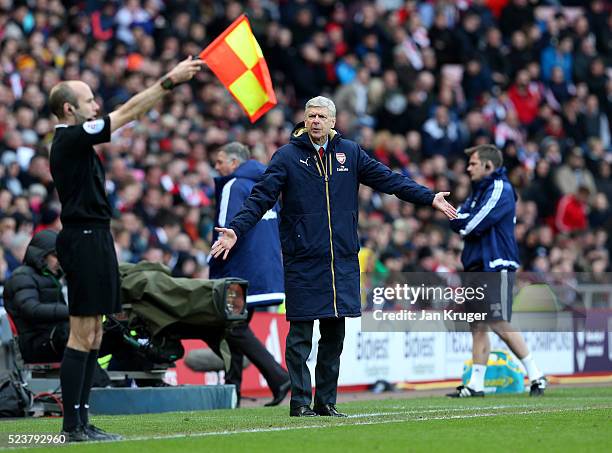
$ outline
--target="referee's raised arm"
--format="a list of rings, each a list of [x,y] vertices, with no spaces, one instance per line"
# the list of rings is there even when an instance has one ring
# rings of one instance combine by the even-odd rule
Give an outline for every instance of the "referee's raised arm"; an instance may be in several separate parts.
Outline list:
[[[177,85],[191,79],[201,68],[203,64],[202,60],[194,59],[190,56],[182,61],[156,83],[131,98],[123,105],[109,115],[111,122],[111,133],[129,122],[137,119],[147,112],[171,90]]]

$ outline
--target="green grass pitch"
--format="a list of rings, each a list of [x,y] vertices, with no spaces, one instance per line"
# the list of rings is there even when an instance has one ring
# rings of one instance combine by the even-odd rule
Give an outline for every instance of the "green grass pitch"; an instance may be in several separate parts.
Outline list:
[[[578,388],[553,388],[540,398],[531,398],[527,395],[489,396],[484,398],[452,400],[444,397],[430,397],[403,399],[398,395],[386,400],[351,402],[338,406],[351,416],[345,419],[317,418],[289,418],[287,407],[172,413],[126,416],[95,416],[92,421],[103,429],[124,435],[127,440],[111,443],[93,443],[55,447],[69,451],[98,452],[227,452],[284,452],[289,450],[319,452],[399,452],[416,451],[453,452],[476,451],[592,452],[612,451],[612,387]],[[0,421],[0,435],[5,447],[7,433],[59,433],[60,419],[30,419]],[[39,447],[35,451],[51,449]]]

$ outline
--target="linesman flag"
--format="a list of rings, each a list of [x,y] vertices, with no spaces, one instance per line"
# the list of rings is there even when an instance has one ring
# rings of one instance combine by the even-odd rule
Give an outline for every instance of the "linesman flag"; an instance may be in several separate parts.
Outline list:
[[[268,68],[261,49],[254,36],[246,15],[241,15],[198,56],[202,59],[234,97],[248,115],[251,122],[253,123],[274,106],[277,102]]]

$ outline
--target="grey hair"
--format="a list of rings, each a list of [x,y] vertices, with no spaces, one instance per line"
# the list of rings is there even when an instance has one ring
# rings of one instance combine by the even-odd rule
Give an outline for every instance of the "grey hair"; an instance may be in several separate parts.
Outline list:
[[[336,108],[334,102],[330,99],[323,96],[317,96],[307,101],[305,106],[305,110],[314,107],[320,107],[327,108],[332,118],[336,118]]]
[[[235,141],[229,143],[221,149],[226,153],[228,157],[231,157],[239,161],[239,163],[243,163],[250,159],[250,153],[248,148],[240,142]]]

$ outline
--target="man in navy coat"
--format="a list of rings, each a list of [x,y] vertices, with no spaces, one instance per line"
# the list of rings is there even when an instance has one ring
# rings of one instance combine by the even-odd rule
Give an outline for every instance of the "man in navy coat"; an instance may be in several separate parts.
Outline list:
[[[334,130],[336,111],[334,103],[328,98],[319,96],[307,101],[305,108],[305,122],[297,125],[288,144],[281,147],[274,155],[260,182],[256,184],[241,210],[226,228],[216,228],[222,234],[213,245],[211,255],[226,257],[230,251],[274,204],[282,193],[280,232],[285,276],[286,309],[290,327],[286,343],[286,361],[291,381],[290,416],[346,416],[335,410],[337,383],[345,330],[344,317],[357,317],[361,315],[357,228],[358,220],[358,187],[362,183],[382,192],[395,195],[402,200],[422,205],[429,205],[441,211],[451,219],[456,218],[456,211],[444,198],[448,192],[435,194],[427,188],[391,170],[365,153],[357,143],[343,138]],[[314,408],[310,408],[312,393],[310,374],[306,361],[312,349],[313,320],[319,320],[320,338],[315,371],[316,389]]]

